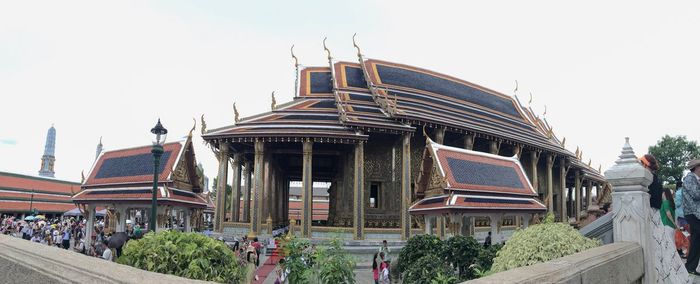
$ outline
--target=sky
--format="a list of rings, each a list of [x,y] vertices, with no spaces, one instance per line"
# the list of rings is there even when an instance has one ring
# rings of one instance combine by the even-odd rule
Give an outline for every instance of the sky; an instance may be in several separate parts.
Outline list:
[[[230,125],[234,119],[232,105],[235,101],[242,117],[269,111],[271,92],[275,90],[278,104],[292,100],[294,92],[294,66],[288,50],[292,44],[302,66],[328,66],[322,44],[324,36],[335,60],[357,61],[351,38],[354,32],[365,56],[429,69],[512,95],[516,79],[519,83],[518,97],[525,104],[533,94],[532,108],[541,115],[547,107],[546,117],[559,137],[566,137],[567,149],[582,148],[584,161],[606,169],[613,165],[627,136],[639,156],[664,135],[686,135],[693,140],[700,140],[700,133],[693,122],[700,106],[697,96],[700,55],[700,2],[692,1],[501,1],[90,1],[0,1],[0,171],[37,175],[48,129],[53,123],[57,131],[55,177],[79,182],[81,171],[88,172],[95,158],[95,148],[101,136],[106,150],[151,144],[150,130],[159,117],[169,132],[168,141],[184,138],[194,122],[203,114],[209,129]],[[217,160],[196,135],[196,154],[209,177],[216,176]]]

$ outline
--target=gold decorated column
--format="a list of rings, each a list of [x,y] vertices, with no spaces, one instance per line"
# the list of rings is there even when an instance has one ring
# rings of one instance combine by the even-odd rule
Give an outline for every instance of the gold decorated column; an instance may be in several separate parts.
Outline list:
[[[470,134],[466,134],[464,138],[464,148],[468,150],[473,150],[473,148],[475,136],[473,133],[468,133]]]
[[[354,153],[354,168],[353,191],[353,239],[358,240],[364,239],[364,210],[365,206],[364,197],[364,145],[362,142],[358,142],[355,146]]]
[[[539,193],[538,188],[538,164],[540,156],[540,152],[534,150],[530,152],[531,172],[531,180],[533,188],[535,192]]]
[[[548,212],[553,213],[554,213],[553,201],[553,168],[554,156],[550,154],[547,157],[546,163],[547,179],[547,193],[546,200],[548,211]]]
[[[591,207],[592,201],[592,184],[591,180],[586,180],[586,201],[587,201],[585,210],[586,210],[587,213],[590,207]]]
[[[440,239],[444,239],[446,230],[446,226],[445,217],[443,216],[438,216],[436,217],[437,221],[436,223],[437,225],[437,232]],[[439,144],[443,144],[444,142],[445,132],[445,128],[439,128],[435,129],[435,142]]]
[[[240,222],[240,210],[241,188],[241,159],[242,155],[240,153],[236,153],[233,157],[231,164],[233,172],[232,183],[232,194],[231,198],[232,214],[232,222]]]
[[[560,182],[560,209],[561,210],[560,214],[562,222],[568,223],[568,218],[566,200],[566,196],[565,192],[567,191],[566,186],[566,157],[561,157],[560,160],[559,174],[560,174],[559,178]]]
[[[228,163],[229,143],[226,141],[222,141],[220,144],[219,156],[218,158],[219,162],[219,166],[217,180],[217,205],[215,213],[216,213],[215,231],[219,232],[219,233],[223,232],[223,227],[224,217],[226,212],[225,208],[226,192],[226,188],[228,169]]]
[[[264,187],[263,181],[264,163],[264,151],[265,145],[263,141],[256,140],[255,145],[254,166],[254,170],[253,172],[255,181],[254,184],[254,188],[252,194],[252,204],[250,230],[249,235],[252,236],[257,236],[262,227],[262,220],[265,218],[262,216],[262,195]]]
[[[410,238],[411,228],[411,217],[408,211],[411,199],[411,161],[410,157],[411,151],[411,133],[403,134],[402,167],[401,194],[401,239],[406,240]]]
[[[303,160],[302,183],[302,212],[301,229],[302,237],[306,238],[311,237],[312,207],[313,191],[312,162],[312,154],[313,142],[308,140],[303,142]]]
[[[251,165],[250,161],[245,161],[243,169],[243,175],[245,179],[244,189],[243,194],[243,215],[242,222],[249,222],[250,220],[251,190],[252,186]]]
[[[575,173],[575,196],[576,200],[575,207],[576,212],[575,213],[576,222],[580,221],[581,204],[582,200],[581,189],[581,185],[582,187],[581,181],[580,170],[576,170]]]

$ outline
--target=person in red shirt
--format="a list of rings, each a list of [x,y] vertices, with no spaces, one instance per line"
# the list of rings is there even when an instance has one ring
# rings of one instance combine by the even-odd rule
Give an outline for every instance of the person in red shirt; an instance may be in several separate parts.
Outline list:
[[[255,262],[256,266],[259,266],[259,256],[262,250],[263,246],[259,241],[257,237],[255,237],[252,244],[251,245],[255,248],[256,256],[256,260]]]

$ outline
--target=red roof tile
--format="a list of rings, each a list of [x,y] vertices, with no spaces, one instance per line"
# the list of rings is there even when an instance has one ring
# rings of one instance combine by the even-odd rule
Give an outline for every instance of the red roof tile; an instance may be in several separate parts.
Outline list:
[[[80,191],[80,184],[66,181],[36,177],[0,172],[0,188],[13,189],[18,189],[53,192],[68,194],[72,194],[72,191],[76,192]]]
[[[40,213],[62,213],[70,210],[75,208],[75,204],[65,203],[59,203],[37,202],[32,202],[32,208],[36,208]],[[30,212],[30,201],[0,201],[0,212]]]

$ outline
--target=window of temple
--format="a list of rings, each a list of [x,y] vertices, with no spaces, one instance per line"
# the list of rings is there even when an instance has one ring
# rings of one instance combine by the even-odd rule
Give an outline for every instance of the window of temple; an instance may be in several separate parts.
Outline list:
[[[370,208],[379,208],[379,201],[380,183],[376,182],[372,182],[370,186],[369,205]]]

